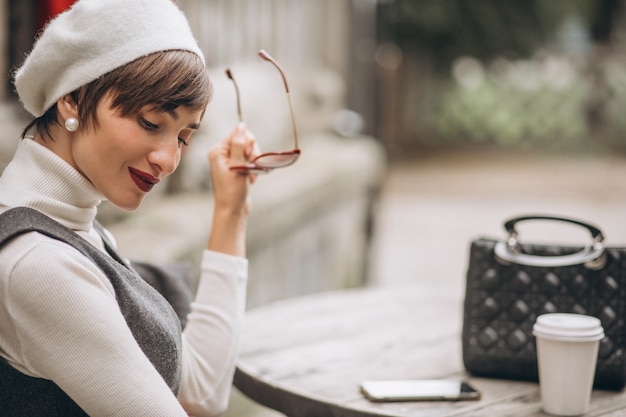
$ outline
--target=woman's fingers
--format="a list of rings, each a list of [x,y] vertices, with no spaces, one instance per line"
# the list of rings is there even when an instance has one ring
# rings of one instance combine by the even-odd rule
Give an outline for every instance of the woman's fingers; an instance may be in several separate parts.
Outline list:
[[[251,162],[260,154],[260,150],[253,135],[249,132],[242,121],[238,125],[232,135],[229,166],[245,165]],[[241,174],[248,175],[250,183],[254,183],[257,176],[246,171],[237,171]]]
[[[229,158],[229,166],[243,165],[249,162],[248,155],[248,150],[250,147],[250,141],[246,135],[246,129],[244,123],[239,123],[231,136]]]

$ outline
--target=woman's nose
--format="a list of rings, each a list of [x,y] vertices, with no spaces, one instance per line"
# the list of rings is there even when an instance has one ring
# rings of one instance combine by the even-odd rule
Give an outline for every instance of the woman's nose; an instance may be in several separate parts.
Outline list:
[[[164,141],[156,148],[149,153],[148,158],[149,162],[156,167],[158,171],[161,175],[166,176],[174,172],[180,162],[181,152],[178,143],[177,137],[175,141]]]

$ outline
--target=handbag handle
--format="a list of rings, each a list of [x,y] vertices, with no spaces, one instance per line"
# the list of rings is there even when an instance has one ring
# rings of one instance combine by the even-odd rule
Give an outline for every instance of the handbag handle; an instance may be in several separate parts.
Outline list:
[[[504,223],[504,227],[509,235],[506,241],[497,242],[494,248],[495,257],[501,262],[540,267],[550,267],[567,266],[583,264],[590,269],[601,269],[604,265],[606,261],[604,243],[604,236],[599,228],[588,223],[568,218],[543,215],[528,215],[510,219]],[[547,220],[564,222],[580,226],[588,230],[591,234],[592,242],[577,252],[568,255],[552,256],[539,256],[526,254],[521,251],[521,247],[518,240],[518,233],[516,229],[516,225],[521,222],[530,220]]]

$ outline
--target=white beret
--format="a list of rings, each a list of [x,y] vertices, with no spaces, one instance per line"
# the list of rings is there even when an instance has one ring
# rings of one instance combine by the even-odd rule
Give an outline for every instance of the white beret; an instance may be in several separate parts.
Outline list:
[[[186,50],[195,53],[204,61],[204,57],[192,33],[187,20],[181,10],[170,0],[79,0],[71,8],[54,19],[46,27],[23,64],[17,71],[14,79],[16,90],[25,109],[37,117],[41,116],[63,96],[113,70],[144,56],[160,51],[173,50]]]

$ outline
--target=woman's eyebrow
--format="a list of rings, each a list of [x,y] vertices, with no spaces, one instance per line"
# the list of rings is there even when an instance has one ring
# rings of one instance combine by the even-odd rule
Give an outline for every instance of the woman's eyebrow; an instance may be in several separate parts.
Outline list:
[[[176,120],[180,119],[179,118],[179,116],[176,110],[170,110],[166,112],[171,115],[170,116]],[[192,123],[187,126],[187,127],[191,129],[197,130],[200,128],[200,124],[198,123]]]

